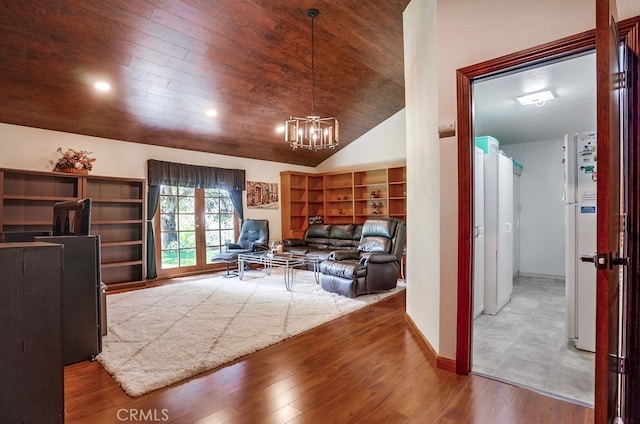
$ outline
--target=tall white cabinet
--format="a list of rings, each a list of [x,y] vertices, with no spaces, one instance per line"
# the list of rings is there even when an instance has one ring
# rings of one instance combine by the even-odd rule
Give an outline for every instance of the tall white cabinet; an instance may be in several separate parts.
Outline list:
[[[474,158],[474,243],[473,296],[474,319],[483,313],[484,309],[485,283],[485,238],[484,217],[485,213],[484,184],[484,154],[481,148],[475,147]]]
[[[493,315],[498,313],[510,300],[513,287],[513,252],[514,248],[513,193],[513,161],[502,154],[489,151],[484,157],[484,192],[485,196],[484,215],[485,256],[484,313]]]
[[[520,272],[520,213],[521,209],[520,190],[520,176],[522,171],[522,167],[519,167],[514,164],[513,183],[513,234],[513,242],[514,246],[513,261],[513,270],[514,278],[518,276]]]

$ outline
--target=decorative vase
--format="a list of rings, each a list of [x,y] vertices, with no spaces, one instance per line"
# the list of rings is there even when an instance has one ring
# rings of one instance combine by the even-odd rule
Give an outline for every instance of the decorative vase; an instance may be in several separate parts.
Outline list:
[[[88,175],[89,171],[87,169],[81,168],[81,169],[69,167],[70,168],[63,168],[57,169],[54,171],[72,174],[84,175]]]

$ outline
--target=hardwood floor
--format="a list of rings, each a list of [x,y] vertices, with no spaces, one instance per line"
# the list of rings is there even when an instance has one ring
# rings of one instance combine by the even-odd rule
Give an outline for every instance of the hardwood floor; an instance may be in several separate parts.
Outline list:
[[[405,323],[405,292],[326,324],[294,338],[247,356],[233,364],[137,398],[127,396],[97,362],[83,362],[65,367],[65,423],[161,422],[210,424],[217,423],[490,423],[593,423],[593,410],[478,376],[461,376],[437,369],[435,363]]]

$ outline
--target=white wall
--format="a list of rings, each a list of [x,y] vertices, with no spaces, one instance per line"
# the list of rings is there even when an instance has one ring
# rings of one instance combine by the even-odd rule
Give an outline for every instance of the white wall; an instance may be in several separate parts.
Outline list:
[[[314,168],[290,165],[281,163],[248,159],[127,142],[6,124],[0,124],[0,167],[39,171],[49,171],[53,168],[49,161],[59,159],[59,154],[55,152],[58,147],[91,151],[96,159],[91,175],[115,176],[147,179],[147,159],[154,159],[180,163],[227,168],[246,169],[246,180],[276,183],[280,184],[280,172],[286,170],[313,172]],[[268,219],[270,226],[270,240],[282,239],[281,210],[246,209],[246,195],[244,201],[245,218]]]
[[[440,148],[437,129],[438,125],[437,105],[434,100],[438,98],[436,50],[436,1],[412,1],[403,13],[404,27],[405,87],[407,141],[407,219],[409,231],[407,245],[407,313],[435,350],[439,352],[441,348],[442,316],[447,316],[450,305],[441,293],[441,258],[445,256],[441,249],[440,217],[446,218],[446,211],[440,209],[441,179],[446,179],[449,171],[441,167]]]
[[[368,168],[404,163],[406,159],[406,138],[405,109],[403,109],[333,155],[316,167],[316,173],[345,169]]]
[[[520,273],[525,274],[534,274],[559,277],[563,278],[565,273],[565,208],[563,198],[564,191],[562,138],[558,139],[500,146],[506,155],[513,158],[524,166],[520,181],[520,203],[522,207],[520,217]]]
[[[595,2],[580,0],[512,0],[507,7],[495,0],[412,0],[404,14],[405,58],[405,90],[407,98],[407,163],[410,187],[424,183],[413,166],[429,167],[433,151],[417,149],[409,131],[410,117],[428,108],[439,123],[456,120],[456,69],[468,66],[595,28]],[[457,137],[451,137],[440,141],[440,203],[422,204],[422,199],[414,199],[412,190],[408,201],[410,223],[421,220],[422,216],[440,212],[442,218],[440,222],[440,280],[429,282],[431,290],[418,291],[407,288],[407,309],[422,333],[440,356],[454,359],[456,339],[457,265],[457,220],[450,217],[457,215]],[[437,77],[437,96],[425,97],[418,111],[416,105],[409,102],[409,97]],[[619,19],[640,15],[640,3],[636,0],[618,0]],[[428,226],[423,230],[419,224],[411,227],[410,240],[427,240],[435,234]],[[437,58],[436,69],[421,73],[409,67],[419,63],[429,63],[434,54]],[[438,297],[440,309],[436,315],[424,309],[434,307],[434,297]],[[421,48],[406,49],[408,40]],[[422,124],[423,132],[430,129],[429,122]],[[408,262],[412,260],[410,243]],[[420,262],[423,257],[415,257],[414,261]],[[427,253],[435,255],[436,249]]]

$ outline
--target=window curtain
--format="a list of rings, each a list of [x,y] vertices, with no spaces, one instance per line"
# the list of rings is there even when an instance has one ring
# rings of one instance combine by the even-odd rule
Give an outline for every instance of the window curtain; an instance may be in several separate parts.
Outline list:
[[[157,266],[155,256],[155,242],[153,228],[153,219],[158,207],[159,200],[160,186],[158,185],[149,185],[148,191],[147,224],[147,249],[146,253],[147,269],[147,279],[153,279],[157,278]]]
[[[155,242],[152,222],[158,207],[160,189],[160,185],[167,185],[194,188],[216,188],[228,191],[236,213],[243,220],[242,192],[245,188],[245,170],[219,168],[184,164],[154,160],[148,160],[148,183],[149,187],[148,195],[147,232],[147,279],[157,278],[157,266],[155,258]]]

